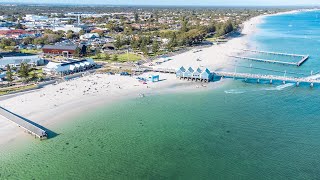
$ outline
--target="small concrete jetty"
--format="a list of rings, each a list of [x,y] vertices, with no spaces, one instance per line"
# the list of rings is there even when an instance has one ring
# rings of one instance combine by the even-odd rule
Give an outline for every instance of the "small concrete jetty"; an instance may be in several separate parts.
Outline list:
[[[47,137],[47,132],[41,128],[37,126],[37,124],[27,120],[15,114],[4,108],[0,106],[0,115],[6,118],[16,124],[20,127],[26,130],[29,134],[33,135],[38,138],[40,138],[40,140],[48,138]]]
[[[248,52],[258,53],[263,54],[268,54],[272,55],[285,56],[292,57],[301,58],[301,60],[297,62],[289,62],[277,60],[267,59],[253,58],[249,57],[239,56],[230,55],[229,57],[254,61],[270,63],[273,63],[285,65],[289,65],[300,66],[304,63],[309,59],[309,55],[294,54],[284,53],[275,52],[263,51],[256,50],[244,49],[240,49],[240,50]]]

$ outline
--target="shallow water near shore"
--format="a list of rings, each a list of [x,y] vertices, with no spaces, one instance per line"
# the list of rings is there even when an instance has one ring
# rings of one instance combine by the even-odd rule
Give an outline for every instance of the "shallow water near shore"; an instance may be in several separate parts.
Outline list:
[[[286,87],[280,91],[269,91],[262,96],[260,91],[252,91],[242,94],[225,93],[229,90],[238,87],[255,89],[258,85],[246,84],[244,87],[242,82],[236,82],[213,91],[189,94],[176,94],[145,97],[122,102],[106,107],[102,107],[90,113],[76,119],[64,127],[58,129],[61,134],[55,138],[40,143],[32,141],[23,151],[2,157],[0,165],[1,173],[1,178],[26,179],[64,179],[70,177],[77,179],[121,178],[138,179],[145,178],[159,179],[194,178],[209,179],[214,177],[255,179],[260,178],[316,178],[319,174],[320,144],[318,140],[320,136],[320,119],[315,116],[318,110],[316,105],[320,100],[317,91],[307,88]],[[261,85],[267,88],[271,85]]]
[[[43,142],[35,141],[25,142],[25,147],[17,151],[0,154],[0,179],[317,179],[320,174],[320,129],[319,96],[320,88],[316,87],[312,89],[305,85],[296,88],[294,84],[267,84],[245,83],[239,80],[231,83],[225,83],[213,90],[199,92],[166,94],[151,96],[123,101],[94,110],[84,115],[80,114],[63,126],[57,126],[54,130],[60,134],[56,137]],[[307,12],[297,14],[268,17],[261,26],[260,36],[256,35],[251,39],[263,50],[268,50],[307,54],[313,55],[301,68],[281,66],[273,64],[266,65],[253,62],[253,67],[261,67],[307,73],[311,70],[320,69],[320,65],[316,58],[320,44],[314,43],[312,49],[305,47],[301,48],[299,43],[292,44],[292,39],[287,39],[282,44],[274,45],[272,40],[265,34],[275,34],[287,25],[283,24],[279,27],[278,22],[287,22],[302,29],[303,20],[308,22],[320,12]],[[269,73],[265,71],[251,70],[238,68],[239,71]],[[299,18],[298,24],[287,20],[293,18]],[[242,61],[238,64],[247,65],[250,63]],[[293,40],[304,41],[304,37]],[[316,36],[319,31],[312,31]]]

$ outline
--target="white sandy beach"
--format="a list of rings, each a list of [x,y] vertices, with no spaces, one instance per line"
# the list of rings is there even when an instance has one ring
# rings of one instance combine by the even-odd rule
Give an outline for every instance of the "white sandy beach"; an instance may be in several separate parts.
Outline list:
[[[124,98],[133,97],[138,98],[140,94],[150,94],[167,89],[178,84],[186,84],[186,82],[177,80],[174,75],[164,74],[160,74],[160,79],[166,79],[163,81],[155,83],[142,84],[134,77],[127,77],[114,75],[98,74],[96,75],[91,75],[54,85],[50,85],[36,91],[14,97],[1,101],[0,105],[11,111],[35,122],[49,129],[54,125],[73,116],[84,112],[93,107],[114,102]],[[240,51],[239,49],[246,48],[248,41],[248,35],[256,32],[258,24],[262,22],[264,15],[250,19],[252,20],[245,22],[242,32],[243,36],[231,39],[226,43],[212,46],[208,48],[203,48],[201,52],[193,53],[193,50],[172,57],[173,60],[156,66],[160,68],[178,68],[182,66],[189,67],[205,67],[214,70],[228,66],[231,62],[227,55],[231,55]],[[23,132],[23,130],[1,116],[0,117],[0,146],[11,141],[15,141],[17,137],[31,137],[28,139],[33,140],[31,136]],[[201,85],[192,84],[191,87],[195,89]],[[197,61],[198,57],[202,61]]]

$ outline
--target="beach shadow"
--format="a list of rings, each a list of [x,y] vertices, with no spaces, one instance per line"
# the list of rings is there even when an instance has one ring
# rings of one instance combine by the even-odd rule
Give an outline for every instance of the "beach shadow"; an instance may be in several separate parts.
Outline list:
[[[46,127],[41,126],[41,125],[34,122],[24,117],[10,111],[2,107],[0,107],[3,110],[13,115],[18,117],[19,118],[20,118],[25,121],[43,130],[47,133],[47,139],[50,139],[55,137],[59,135],[60,134],[58,134],[55,132],[51,130],[46,128]]]
[[[160,79],[156,82],[166,81],[168,79]]]

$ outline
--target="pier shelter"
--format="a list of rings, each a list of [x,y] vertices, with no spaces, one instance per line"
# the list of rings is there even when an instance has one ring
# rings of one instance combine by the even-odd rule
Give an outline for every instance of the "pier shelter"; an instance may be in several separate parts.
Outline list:
[[[188,79],[193,77],[194,70],[190,67],[185,71],[185,72],[183,76],[185,77],[183,78],[188,78]]]
[[[176,76],[179,77],[183,77],[186,70],[183,66],[176,71]]]
[[[176,74],[177,78],[189,80],[194,81],[205,82],[209,82],[213,80],[213,73],[212,73],[206,68],[203,72],[199,67],[195,72],[190,66],[186,71],[184,67],[182,67],[176,71]]]
[[[202,72],[203,71],[199,68],[197,68],[197,69],[193,74],[193,78],[200,78],[200,76]]]
[[[206,68],[202,73],[201,72],[200,78],[207,81],[208,82],[212,80],[213,79],[213,75],[210,71],[210,70]]]

